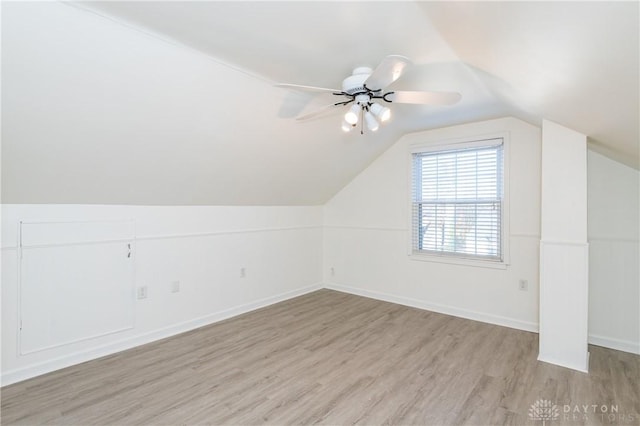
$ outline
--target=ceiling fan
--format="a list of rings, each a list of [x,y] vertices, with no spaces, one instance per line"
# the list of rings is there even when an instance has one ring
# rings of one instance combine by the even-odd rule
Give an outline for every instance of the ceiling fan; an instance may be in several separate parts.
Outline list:
[[[363,134],[365,121],[369,131],[377,131],[381,123],[388,121],[391,115],[391,110],[379,102],[393,103],[439,105],[449,105],[457,103],[461,98],[460,94],[456,92],[412,91],[385,91],[384,89],[399,78],[402,74],[412,63],[408,58],[398,55],[390,55],[383,59],[375,70],[368,67],[358,67],[354,69],[352,75],[342,81],[342,90],[301,85],[281,83],[275,86],[298,90],[318,92],[328,92],[341,97],[340,101],[332,103],[310,113],[298,116],[296,120],[303,120],[315,117],[335,108],[348,107],[341,128],[347,133],[361,123],[361,134]]]

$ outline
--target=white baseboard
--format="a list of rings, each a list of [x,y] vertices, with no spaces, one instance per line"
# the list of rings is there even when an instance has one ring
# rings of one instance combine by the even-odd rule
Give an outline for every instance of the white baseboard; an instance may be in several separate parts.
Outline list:
[[[543,362],[574,370],[579,371],[584,373],[588,373],[588,370],[590,354],[587,351],[586,362],[585,360],[586,365],[582,365],[582,363],[579,365],[574,365],[564,362],[566,361],[556,359],[543,355],[539,354],[536,360]]]
[[[468,310],[450,306],[432,303],[416,299],[400,296],[332,283],[326,283],[325,288],[347,293],[403,305],[445,314],[492,324],[499,325],[521,330],[538,333],[538,324],[533,322],[527,322],[510,318]],[[594,345],[636,354],[640,354],[640,343],[632,341],[616,339],[598,335],[590,334],[588,338],[588,343]],[[548,360],[539,359],[542,361],[557,364],[554,360]]]
[[[488,323],[531,332],[538,332],[538,324],[533,322],[529,322],[501,316],[490,314],[444,305],[429,302],[421,300],[353,287],[332,283],[326,283],[325,288],[361,296],[417,308],[463,318]]]
[[[77,364],[95,359],[195,329],[280,302],[325,288],[333,290],[403,305],[459,317],[531,332],[538,332],[538,324],[500,316],[473,311],[445,305],[437,304],[415,299],[331,283],[324,284],[317,284],[269,297],[221,311],[139,335],[68,355],[18,369],[3,372],[0,378],[0,383],[4,386]],[[589,335],[589,343],[595,345],[640,355],[640,346],[637,342],[622,340],[595,335]]]
[[[77,364],[119,352],[208,325],[242,314],[296,297],[322,289],[323,285],[320,283],[269,297],[197,318],[156,330],[92,348],[17,369],[7,371],[2,373],[0,380],[1,385],[4,386]]]
[[[640,342],[636,341],[637,342],[612,338],[599,335],[589,334],[588,340],[589,344],[595,345],[617,350],[631,353],[640,355]]]

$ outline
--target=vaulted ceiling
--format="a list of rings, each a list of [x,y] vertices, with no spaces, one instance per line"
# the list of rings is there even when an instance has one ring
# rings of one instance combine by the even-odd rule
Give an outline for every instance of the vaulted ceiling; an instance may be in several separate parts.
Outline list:
[[[216,2],[91,2],[69,3],[2,3],[3,202],[34,202],[150,204],[322,204],[404,133],[509,115],[537,124],[545,117],[590,136],[592,148],[637,168],[639,163],[639,48],[638,3],[592,2]],[[341,133],[339,116],[330,115],[299,124],[292,117],[333,101],[331,94],[309,95],[272,87],[275,81],[336,88],[355,66],[375,66],[389,53],[409,56],[416,64],[392,86],[396,89],[459,91],[464,98],[458,105],[446,107],[392,105],[393,120],[376,133]]]

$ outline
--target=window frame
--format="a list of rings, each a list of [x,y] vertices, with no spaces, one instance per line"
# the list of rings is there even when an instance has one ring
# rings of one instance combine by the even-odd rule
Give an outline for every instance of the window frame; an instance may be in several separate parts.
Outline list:
[[[433,262],[458,265],[500,269],[506,269],[510,263],[509,238],[510,234],[509,221],[509,189],[510,139],[508,132],[502,132],[461,138],[425,140],[409,144],[408,163],[408,186],[409,190],[408,205],[408,254],[411,260]],[[413,165],[413,154],[419,153],[438,152],[495,145],[496,139],[502,139],[503,177],[503,195],[501,217],[502,221],[501,228],[502,260],[488,259],[456,253],[415,252],[413,248],[413,186],[414,182]]]

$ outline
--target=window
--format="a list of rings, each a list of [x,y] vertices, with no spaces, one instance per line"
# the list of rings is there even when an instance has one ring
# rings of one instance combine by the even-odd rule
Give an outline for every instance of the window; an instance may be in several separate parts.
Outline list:
[[[503,262],[503,244],[502,237],[504,200],[503,195],[504,168],[503,163],[503,139],[499,138],[455,145],[444,148],[415,150],[412,155],[412,253],[417,254],[431,254]]]

